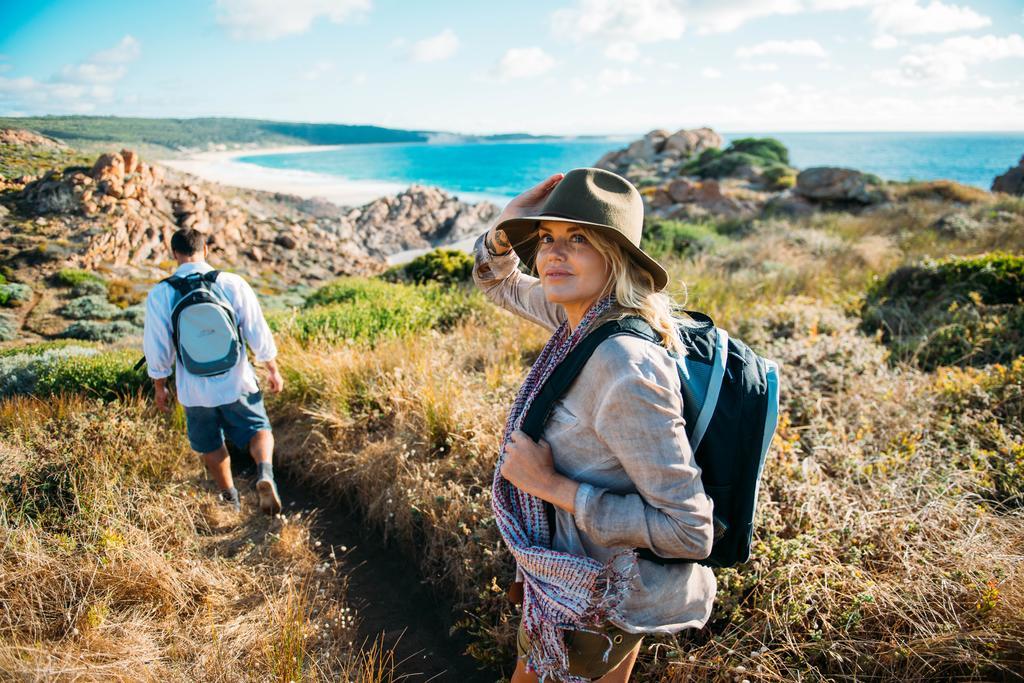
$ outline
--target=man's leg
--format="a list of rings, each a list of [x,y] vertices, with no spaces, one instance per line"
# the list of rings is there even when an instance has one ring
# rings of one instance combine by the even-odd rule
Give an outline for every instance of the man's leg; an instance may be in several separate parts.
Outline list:
[[[220,449],[202,454],[203,461],[209,474],[214,480],[220,492],[221,499],[233,506],[236,510],[240,510],[240,498],[237,490],[234,485],[230,465],[230,457],[225,444],[221,443]]]
[[[203,453],[202,457],[208,472],[215,482],[219,490],[226,490],[234,487],[232,473],[230,467],[230,457],[226,445],[222,443],[218,449],[211,452]]]
[[[249,442],[249,451],[257,466],[257,480],[256,485],[261,509],[264,513],[272,515],[278,514],[282,508],[273,475],[272,462],[274,443],[273,435],[271,429],[260,429],[254,433]]]
[[[200,455],[209,474],[214,480],[219,490],[222,500],[231,504],[236,510],[240,510],[240,500],[237,490],[234,486],[230,466],[230,458],[223,439],[223,435],[215,408],[185,406],[185,411],[188,436],[192,449]]]

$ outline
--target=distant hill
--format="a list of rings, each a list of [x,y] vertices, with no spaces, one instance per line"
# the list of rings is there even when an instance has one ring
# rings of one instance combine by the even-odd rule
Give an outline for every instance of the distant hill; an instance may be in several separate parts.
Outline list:
[[[418,142],[428,140],[429,132],[392,129],[367,125],[299,123],[249,119],[225,118],[161,119],[87,116],[48,116],[44,117],[0,117],[0,127],[25,128],[79,146],[101,143],[160,146],[171,149],[204,148],[210,145],[223,144],[231,146],[316,145],[394,142]]]
[[[0,129],[7,127],[31,130],[63,141],[79,148],[92,149],[98,146],[127,145],[149,149],[156,147],[182,151],[207,148],[213,145],[242,146],[318,145],[417,142],[425,142],[433,138],[470,141],[509,141],[545,139],[553,136],[535,136],[523,133],[511,133],[483,136],[431,131],[416,131],[361,125],[286,122],[254,119],[224,118],[193,118],[189,119],[153,118],[132,118],[108,116],[46,116],[42,117],[0,117]]]

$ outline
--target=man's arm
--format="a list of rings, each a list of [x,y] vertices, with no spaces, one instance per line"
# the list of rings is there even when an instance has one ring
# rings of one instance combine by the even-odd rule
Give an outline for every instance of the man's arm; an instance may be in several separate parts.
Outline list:
[[[167,379],[171,374],[174,367],[175,351],[173,347],[169,312],[163,298],[154,286],[147,297],[143,339],[143,348],[147,363],[149,377],[154,380],[155,400],[157,407],[161,410],[168,410],[170,403],[170,393],[167,387]]]
[[[268,387],[272,393],[278,393],[283,389],[284,381],[276,362],[277,348],[271,331],[266,321],[258,300],[250,285],[241,278],[238,278],[238,309],[239,323],[246,342],[252,349],[256,363],[264,363],[268,372]]]

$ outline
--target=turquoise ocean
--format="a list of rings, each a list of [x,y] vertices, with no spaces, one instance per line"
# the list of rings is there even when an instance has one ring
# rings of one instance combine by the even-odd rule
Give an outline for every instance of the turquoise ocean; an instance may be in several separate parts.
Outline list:
[[[552,173],[594,164],[605,152],[623,147],[638,136],[550,139],[507,142],[448,142],[369,144],[312,152],[243,156],[238,160],[266,167],[333,175],[348,179],[436,185],[453,193],[499,200],[513,196]],[[727,140],[750,136],[772,136],[789,147],[791,163],[798,168],[827,165],[854,168],[892,180],[949,179],[988,190],[994,177],[1017,163],[1024,152],[1024,133],[870,133],[733,133],[722,136]]]

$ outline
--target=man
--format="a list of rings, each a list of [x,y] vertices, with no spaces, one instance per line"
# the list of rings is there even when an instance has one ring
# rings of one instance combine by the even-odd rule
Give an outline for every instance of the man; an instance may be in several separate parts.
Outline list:
[[[211,376],[200,376],[191,372],[181,349],[177,347],[171,313],[183,297],[179,289],[183,280],[195,274],[190,282],[198,281],[198,276],[215,270],[206,262],[208,251],[205,235],[193,229],[181,229],[172,236],[171,248],[178,267],[171,282],[164,281],[154,286],[147,297],[144,333],[144,349],[150,377],[154,380],[156,406],[163,411],[169,410],[171,400],[166,378],[175,370],[177,398],[184,407],[190,445],[202,458],[208,471],[218,486],[221,500],[240,511],[239,494],[234,485],[224,436],[239,448],[247,447],[257,466],[257,489],[261,511],[273,515],[281,511],[281,504],[272,472],[273,436],[255,374],[248,360],[242,340],[252,349],[256,362],[266,364],[270,392],[282,391],[283,381],[275,360],[277,349],[254,292],[246,281],[233,273],[219,273],[214,281],[204,286],[213,293],[207,298],[226,309],[225,320],[230,320],[229,304],[238,328],[230,330],[238,336],[237,360]],[[179,312],[178,324],[182,321],[183,312]]]

